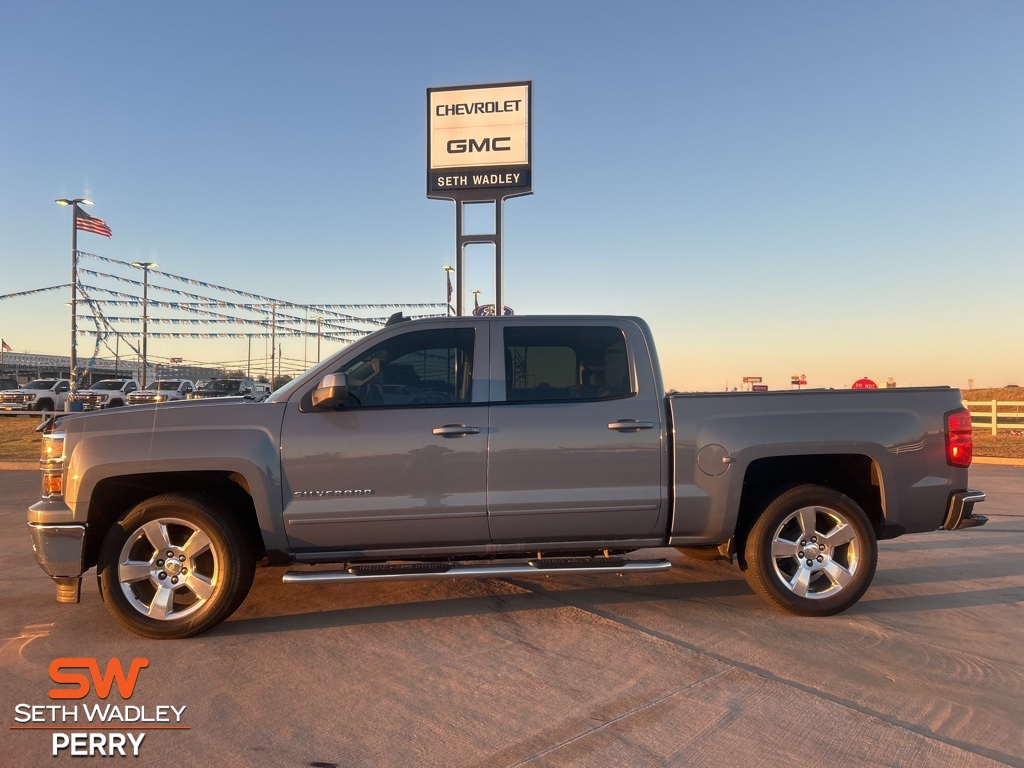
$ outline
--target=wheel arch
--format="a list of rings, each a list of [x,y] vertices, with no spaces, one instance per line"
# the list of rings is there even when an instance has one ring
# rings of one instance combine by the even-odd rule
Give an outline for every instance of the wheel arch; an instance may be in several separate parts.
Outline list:
[[[807,484],[826,486],[846,495],[858,504],[867,516],[880,539],[885,521],[884,493],[880,468],[877,462],[869,455],[853,453],[826,454],[775,456],[755,460],[748,466],[744,476],[736,527],[736,551],[742,568],[746,567],[744,551],[747,536],[761,512],[775,499],[791,488]]]
[[[107,531],[123,516],[146,499],[170,493],[201,496],[214,499],[230,510],[247,535],[251,547],[258,557],[265,551],[252,492],[245,477],[239,473],[227,471],[192,471],[188,472],[142,473],[104,478],[97,483],[91,494],[84,552],[83,570],[97,565],[100,549]]]

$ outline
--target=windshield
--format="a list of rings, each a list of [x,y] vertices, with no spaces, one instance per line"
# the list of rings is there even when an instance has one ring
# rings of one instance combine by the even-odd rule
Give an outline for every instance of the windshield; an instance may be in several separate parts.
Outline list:
[[[201,388],[205,391],[234,391],[238,389],[240,385],[240,380],[214,380],[209,382]]]
[[[180,384],[180,381],[158,381],[153,388],[159,391],[173,390],[177,390]]]
[[[26,389],[51,389],[56,384],[56,380],[34,380],[27,383],[24,387]]]
[[[282,396],[290,393],[301,383],[306,380],[306,376],[311,372],[324,364],[324,360],[312,364],[302,373],[298,375],[271,392],[264,400],[276,400]],[[343,351],[349,348],[352,344],[347,344],[338,351]],[[328,368],[324,373],[331,372]]]
[[[90,387],[92,390],[121,390],[125,382],[116,380],[107,380],[98,382]]]

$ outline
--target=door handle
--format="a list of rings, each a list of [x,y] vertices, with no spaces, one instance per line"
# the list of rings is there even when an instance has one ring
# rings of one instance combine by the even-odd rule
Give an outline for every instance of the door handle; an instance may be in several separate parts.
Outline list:
[[[470,426],[459,424],[449,424],[439,427],[433,428],[432,434],[448,438],[457,437],[461,437],[473,434],[480,434],[481,428],[474,426]]]
[[[618,421],[607,424],[608,429],[623,432],[633,432],[645,429],[653,429],[655,425],[650,421],[642,421],[634,419],[621,419]]]

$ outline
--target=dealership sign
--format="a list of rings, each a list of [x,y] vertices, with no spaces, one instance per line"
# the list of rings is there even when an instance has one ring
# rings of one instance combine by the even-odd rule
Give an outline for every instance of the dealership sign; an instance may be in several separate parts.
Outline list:
[[[531,81],[427,89],[427,197],[445,199],[496,199],[532,193]]]

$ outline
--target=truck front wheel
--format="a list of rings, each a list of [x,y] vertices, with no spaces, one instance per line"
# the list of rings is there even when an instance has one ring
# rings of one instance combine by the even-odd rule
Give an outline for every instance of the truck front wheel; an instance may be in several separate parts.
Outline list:
[[[160,639],[183,638],[203,632],[227,618],[243,601],[252,583],[256,561],[247,538],[219,500],[199,495],[167,494],[142,501],[108,531],[99,556],[99,579],[101,592],[108,607],[116,618],[129,629],[143,636]]]
[[[844,494],[825,486],[802,485],[785,492],[768,505],[750,530],[745,547],[746,564],[744,575],[754,591],[770,603],[791,613],[806,616],[827,616],[846,610],[858,601],[871,583],[877,563],[877,541],[869,520],[858,504]]]

